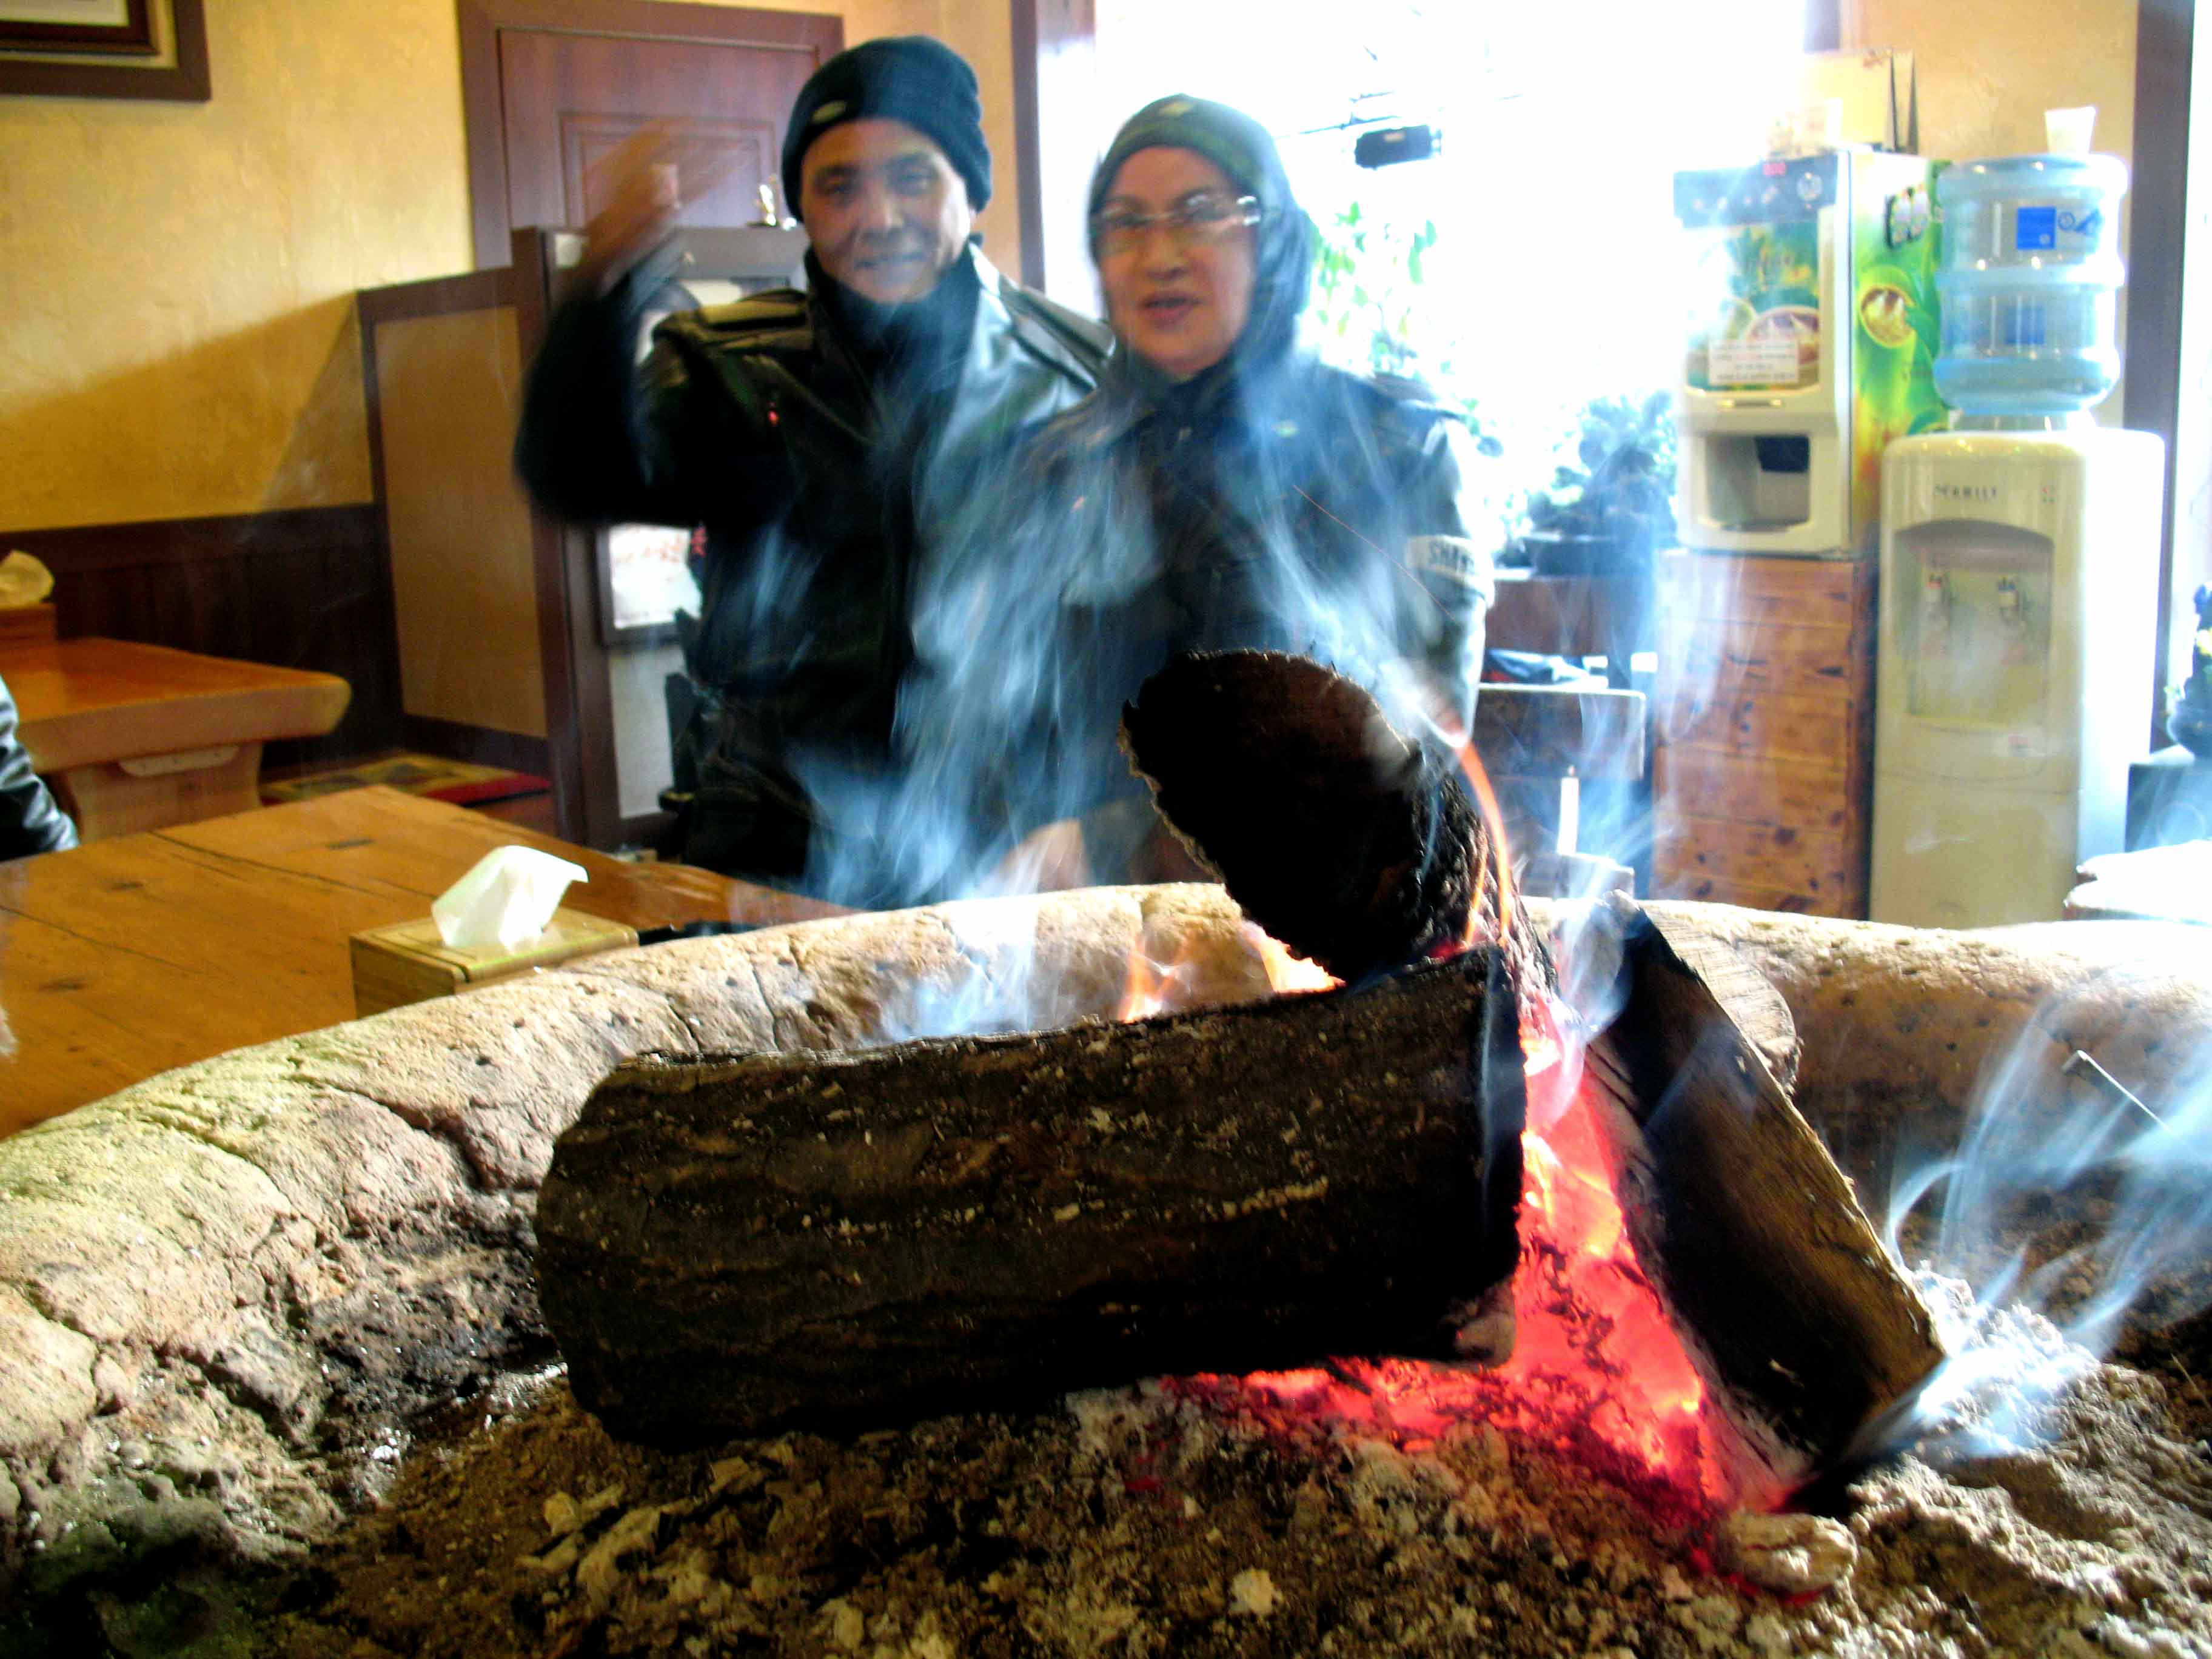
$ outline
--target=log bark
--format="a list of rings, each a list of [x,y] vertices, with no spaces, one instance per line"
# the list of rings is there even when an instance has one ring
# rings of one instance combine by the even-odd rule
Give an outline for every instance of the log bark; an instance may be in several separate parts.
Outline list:
[[[1771,992],[1729,975],[1718,986],[1746,1000],[1750,1030],[1691,962],[1711,955],[1694,929],[1677,928],[1625,901],[1613,900],[1605,917],[1621,938],[1625,993],[1619,1017],[1592,1044],[1586,1060],[1616,1159],[1616,1185],[1639,1252],[1723,1413],[1749,1449],[1788,1486],[1887,1448],[1873,1443],[1945,1358],[1926,1307],[1881,1245],[1848,1182],[1765,1060],[1753,1031],[1773,1042]]]
[[[1490,842],[1451,755],[1433,743],[1397,732],[1364,690],[1315,662],[1278,653],[1237,652],[1180,658],[1148,681],[1123,715],[1123,744],[1164,817],[1255,923],[1290,948],[1347,981],[1398,967],[1464,939],[1486,877]],[[1489,919],[1495,921],[1498,896],[1489,894]]]
[[[557,1146],[538,1213],[541,1303],[580,1400],[619,1435],[671,1445],[800,1426],[873,1425],[938,1413],[1025,1404],[1066,1389],[1161,1373],[1285,1368],[1339,1354],[1449,1356],[1482,1293],[1511,1273],[1523,1103],[1515,994],[1492,952],[1475,952],[1370,986],[1197,1013],[1014,1037],[925,1041],[851,1055],[752,1055],[696,1065],[631,1065],[603,1084]]]

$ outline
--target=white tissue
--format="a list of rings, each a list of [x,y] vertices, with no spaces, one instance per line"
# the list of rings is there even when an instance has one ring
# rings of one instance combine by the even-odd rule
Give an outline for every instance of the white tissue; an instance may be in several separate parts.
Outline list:
[[[456,949],[497,945],[509,951],[537,939],[553,915],[569,883],[589,880],[586,870],[574,863],[528,847],[510,845],[490,851],[431,905],[443,943]]]
[[[2056,155],[2086,155],[2090,151],[2097,109],[2096,106],[2045,110],[2046,153]]]
[[[55,585],[52,572],[37,557],[19,550],[11,550],[0,562],[0,609],[11,609],[35,605],[46,599]]]

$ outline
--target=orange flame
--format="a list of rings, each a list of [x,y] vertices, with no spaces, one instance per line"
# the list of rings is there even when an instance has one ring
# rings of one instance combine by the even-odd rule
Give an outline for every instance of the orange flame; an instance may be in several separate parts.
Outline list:
[[[1133,945],[1126,969],[1122,996],[1114,1018],[1126,1023],[1183,1007],[1200,938],[1195,932],[1182,938],[1174,959],[1164,969],[1146,954],[1141,939]],[[1249,921],[1242,925],[1248,943],[1265,970],[1272,991],[1277,994],[1293,994],[1336,988],[1341,982],[1317,964],[1296,954]]]
[[[1114,1018],[1124,1022],[1145,1018],[1168,1010],[1170,1002],[1170,988],[1184,965],[1185,952],[1163,970],[1146,954],[1141,939],[1132,946],[1127,967],[1122,999]]]
[[[1529,1127],[1524,1133],[1523,1250],[1516,1283],[1516,1348],[1500,1376],[1577,1405],[1586,1431],[1706,1505],[1741,1497],[1701,1422],[1705,1388],[1637,1255],[1617,1194],[1614,1169],[1591,1096],[1547,1016],[1540,1030],[1523,1032],[1528,1070]]]
[[[1314,962],[1297,955],[1253,923],[1243,924],[1245,936],[1264,967],[1272,989],[1278,994],[1304,993],[1337,988],[1342,982]]]
[[[1222,1408],[1283,1430],[1352,1425],[1413,1449],[1456,1428],[1486,1425],[1576,1462],[1632,1494],[1662,1523],[1690,1529],[1732,1505],[1772,1505],[1779,1493],[1749,1490],[1704,1414],[1705,1391],[1639,1261],[1615,1190],[1608,1152],[1570,1042],[1540,1006],[1522,1029],[1529,1096],[1524,1157],[1522,1254],[1513,1287],[1517,1326],[1514,1356],[1497,1370],[1480,1370],[1406,1360],[1338,1360],[1325,1369],[1183,1379],[1174,1386]]]

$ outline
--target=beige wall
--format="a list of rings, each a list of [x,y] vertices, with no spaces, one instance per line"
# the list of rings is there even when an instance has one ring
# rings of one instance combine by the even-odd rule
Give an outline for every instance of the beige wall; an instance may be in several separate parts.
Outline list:
[[[369,488],[352,290],[468,269],[471,258],[453,0],[222,0],[206,8],[215,97],[208,105],[0,96],[0,527],[31,528],[362,501]],[[1923,149],[1955,157],[2035,148],[2047,104],[2099,103],[2099,148],[2130,153],[2135,8],[2130,0],[1851,0],[1845,22],[1851,42],[1912,46],[1919,56]],[[1017,251],[1009,8],[1004,0],[751,0],[756,5],[842,14],[849,42],[890,33],[933,33],[969,57],[981,77],[997,173],[995,199],[981,221],[990,255],[1011,269]]]
[[[472,264],[454,0],[216,0],[206,8],[214,99],[207,104],[0,96],[0,527],[24,529],[360,502],[370,493],[354,289],[464,270]],[[998,190],[982,222],[990,254],[1011,267],[1018,244],[1012,149],[1010,7],[997,0],[750,0],[757,7],[843,15],[848,43],[887,33],[933,33],[969,58],[982,81]]]
[[[2099,107],[2094,148],[2124,158],[2132,155],[2136,0],[1844,0],[1844,45],[1911,49],[1917,56],[1922,154],[1954,161],[2044,149],[2044,110],[2092,104]]]
[[[2043,112],[2051,108],[2096,106],[2095,150],[2132,159],[2137,0],[1843,0],[1843,44],[1909,49],[1915,52],[1922,155],[1954,161],[2039,151],[2046,147]],[[2123,419],[2124,386],[2096,407],[2096,419],[2116,426]],[[2121,218],[2124,253],[2131,219],[2131,204],[2123,202]],[[2119,326],[2124,341],[2128,299],[2124,289],[2119,301]]]

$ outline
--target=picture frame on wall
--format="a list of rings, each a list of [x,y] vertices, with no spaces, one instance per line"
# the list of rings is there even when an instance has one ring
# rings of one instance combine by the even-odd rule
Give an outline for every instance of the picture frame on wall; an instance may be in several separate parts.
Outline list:
[[[211,95],[203,0],[0,0],[0,95],[34,95],[206,101]]]
[[[149,0],[0,0],[0,50],[155,55],[158,52]]]

